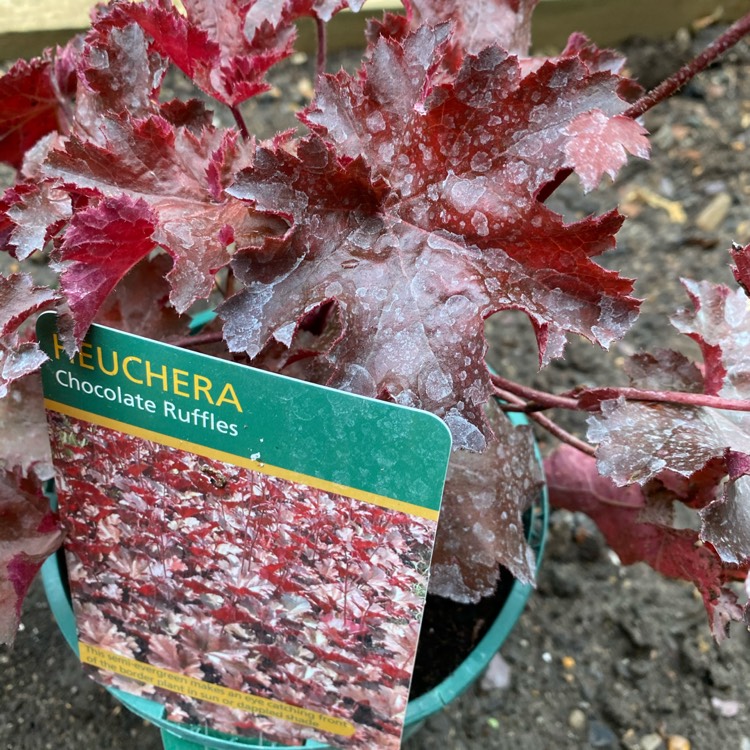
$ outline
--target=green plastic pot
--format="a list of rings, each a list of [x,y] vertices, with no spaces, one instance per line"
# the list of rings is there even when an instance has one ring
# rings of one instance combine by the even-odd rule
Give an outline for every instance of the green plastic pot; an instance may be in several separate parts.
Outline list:
[[[521,615],[532,590],[532,586],[515,581],[503,606],[496,619],[482,640],[452,674],[428,692],[409,702],[405,721],[404,740],[414,734],[428,718],[456,699],[479,678],[494,655],[502,645]],[[130,694],[109,686],[108,691],[132,712],[160,728],[165,750],[259,750],[272,747],[283,748],[288,746],[261,740],[230,736],[197,729],[165,719],[163,704]],[[42,569],[43,582],[48,601],[59,627],[69,646],[78,655],[78,641],[74,614],[65,583],[64,557],[61,553],[48,558]],[[540,565],[547,533],[548,505],[546,486],[540,494],[539,500],[528,514],[527,537]],[[330,746],[309,740],[303,747],[309,750],[330,750]],[[526,423],[523,415],[511,414],[511,419],[517,424]]]

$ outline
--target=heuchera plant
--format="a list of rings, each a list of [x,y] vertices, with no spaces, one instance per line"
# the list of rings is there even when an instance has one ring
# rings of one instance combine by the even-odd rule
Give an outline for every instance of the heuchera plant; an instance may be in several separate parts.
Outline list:
[[[539,478],[529,431],[512,428],[503,410],[522,410],[564,442],[545,462],[553,504],[591,514],[624,563],[644,560],[666,575],[693,581],[704,599],[715,638],[724,638],[731,620],[750,620],[732,584],[745,579],[750,561],[750,310],[750,246],[732,249],[739,289],[685,281],[692,308],[673,317],[674,326],[701,345],[702,363],[669,351],[637,354],[628,364],[632,388],[584,388],[565,394],[541,393],[487,371],[484,321],[503,310],[522,310],[534,324],[541,366],[562,355],[569,332],[606,347],[626,333],[639,313],[632,282],[592,260],[613,246],[623,218],[616,210],[568,224],[544,202],[571,172],[588,191],[624,165],[628,153],[646,159],[650,141],[636,118],[679,87],[750,29],[750,15],[731,27],[703,55],[649,96],[623,74],[624,59],[575,34],[556,58],[529,57],[530,19],[537,0],[404,0],[405,14],[370,23],[362,66],[356,74],[325,75],[325,25],[335,12],[360,9],[358,0],[185,0],[183,13],[168,0],[116,1],[95,10],[90,32],[32,61],[18,61],[0,80],[0,159],[18,170],[18,181],[0,197],[0,245],[20,264],[39,252],[49,253],[57,284],[45,289],[23,271],[0,279],[0,375],[3,466],[0,500],[0,641],[12,641],[24,594],[40,563],[60,544],[63,533],[39,489],[52,472],[37,371],[45,357],[34,342],[33,320],[40,310],[57,309],[67,348],[73,354],[93,321],[315,382],[432,411],[446,421],[455,443],[429,588],[459,601],[474,601],[495,591],[501,564],[524,582],[534,578],[534,558],[524,538],[522,515],[538,491]],[[294,50],[295,22],[303,15],[313,17],[320,40],[315,98],[299,116],[304,127],[258,142],[242,103],[270,88],[264,75]],[[588,443],[563,431],[542,411],[557,408],[591,411]],[[169,68],[178,67],[202,94],[191,100],[166,100],[159,94]],[[199,307],[215,306],[219,317],[197,336],[187,337],[188,316]],[[678,501],[700,514],[699,530],[676,529],[671,518]],[[205,104],[209,99],[235,125],[220,128]]]

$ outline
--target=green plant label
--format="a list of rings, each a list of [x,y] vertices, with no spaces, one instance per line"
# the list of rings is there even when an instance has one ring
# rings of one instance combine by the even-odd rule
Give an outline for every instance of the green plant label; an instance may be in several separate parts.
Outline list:
[[[64,352],[52,313],[39,318],[38,338],[49,359],[42,371],[60,508],[67,531],[66,551],[82,661],[95,680],[164,703],[167,718],[207,729],[298,744],[308,738],[347,748],[399,748],[450,446],[449,429],[431,414],[314,385],[95,325],[72,359]]]

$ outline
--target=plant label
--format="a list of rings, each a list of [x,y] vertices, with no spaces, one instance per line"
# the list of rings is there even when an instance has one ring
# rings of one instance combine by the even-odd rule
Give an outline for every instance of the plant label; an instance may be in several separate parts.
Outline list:
[[[399,748],[450,447],[450,433],[443,422],[429,413],[326,388],[95,325],[72,359],[63,351],[53,313],[39,318],[38,339],[49,358],[42,371],[60,507],[67,534],[66,553],[82,663],[97,682],[165,704],[166,718],[208,730],[299,745],[309,738],[344,748]]]

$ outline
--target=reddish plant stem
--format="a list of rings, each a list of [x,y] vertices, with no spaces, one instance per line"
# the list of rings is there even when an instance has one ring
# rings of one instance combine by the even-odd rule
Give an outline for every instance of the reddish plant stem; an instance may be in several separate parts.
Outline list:
[[[492,382],[495,386],[504,390],[509,391],[524,399],[529,407],[548,408],[562,408],[574,410],[580,408],[577,399],[563,396],[558,396],[541,391],[519,384],[496,375],[491,375]]]
[[[744,36],[750,33],[750,12],[731,26],[700,54],[681,68],[674,74],[646,94],[625,111],[624,116],[635,119],[662,101],[667,99],[708,66],[728,49],[735,45]]]
[[[728,49],[735,45],[741,38],[750,32],[750,15],[749,13],[730,27],[698,56],[686,64],[671,76],[642,97],[624,112],[624,116],[635,119],[662,101],[668,98],[675,93]],[[539,202],[544,203],[567,179],[572,173],[573,169],[565,168],[559,171],[553,180],[541,188],[536,197]]]
[[[536,413],[530,413],[528,417],[561,441],[568,444],[582,452],[593,457],[596,453],[594,446],[591,445],[571,434],[558,425],[548,417],[544,415]]]
[[[622,397],[629,401],[654,402],[700,407],[707,407],[735,411],[750,412],[750,400],[729,399],[718,396],[677,391],[654,391],[623,387],[619,388],[586,389],[576,396],[561,396],[544,392],[519,384],[493,374],[491,378],[497,395],[505,399],[504,394],[511,394],[523,400],[523,408],[513,409],[531,412],[551,408],[562,408],[570,410],[590,410],[597,406],[590,400],[599,393],[603,394],[601,400],[607,400]],[[581,399],[587,398],[592,407],[581,406]]]
[[[324,21],[317,17],[315,19],[317,35],[317,47],[316,70],[316,80],[320,78],[325,72],[327,59],[327,27]]]
[[[232,106],[230,110],[234,118],[242,137],[246,141],[248,141],[250,137],[249,131],[243,116],[238,106]]]
[[[634,388],[614,388],[612,389],[602,389],[612,393],[611,398],[623,397],[628,401],[651,402],[657,402],[678,405],[684,405],[696,407],[707,407],[725,410],[735,411],[750,412],[750,400],[727,399],[723,397],[697,393],[691,393],[676,391],[651,391]],[[597,389],[591,389],[591,393],[596,393]]]
[[[569,168],[564,168],[557,173],[554,179],[542,187],[536,196],[536,200],[543,204],[573,173],[573,170]]]
[[[544,415],[536,413],[528,413],[528,417],[555,437],[561,441],[569,445],[590,456],[595,456],[595,448],[589,444],[568,432]],[[501,404],[501,408],[508,410],[518,407],[525,411],[525,407],[529,405],[522,399],[511,393],[499,388],[495,388],[495,395],[508,403],[509,407]]]

